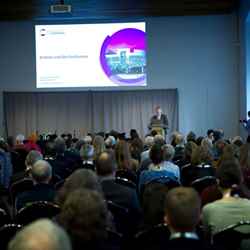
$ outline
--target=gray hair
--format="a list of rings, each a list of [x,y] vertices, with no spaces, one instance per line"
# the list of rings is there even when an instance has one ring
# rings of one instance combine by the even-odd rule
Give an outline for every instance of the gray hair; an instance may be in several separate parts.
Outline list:
[[[55,150],[57,154],[62,154],[64,153],[66,149],[66,145],[64,139],[60,137],[58,137],[55,141]]]
[[[152,147],[154,143],[154,137],[152,136],[147,136],[145,139],[145,145],[149,147]]]
[[[42,183],[47,181],[52,175],[52,168],[48,161],[42,160],[38,160],[33,166],[31,169],[31,173],[33,180],[39,183]]]
[[[162,146],[163,152],[163,154],[164,160],[169,161],[171,161],[173,158],[175,154],[175,150],[173,146],[169,144],[164,145]]]
[[[25,162],[26,167],[32,167],[38,160],[42,160],[43,158],[42,154],[38,151],[35,150],[31,150],[26,157]]]
[[[89,160],[93,159],[94,155],[94,147],[92,145],[88,144],[84,144],[84,146],[83,144],[80,150],[80,155],[83,160]]]
[[[45,250],[43,249],[52,250],[72,250],[71,245],[69,237],[63,229],[51,221],[47,219],[42,219],[34,222],[25,227],[17,233],[15,237],[11,240],[8,246],[8,250]]]

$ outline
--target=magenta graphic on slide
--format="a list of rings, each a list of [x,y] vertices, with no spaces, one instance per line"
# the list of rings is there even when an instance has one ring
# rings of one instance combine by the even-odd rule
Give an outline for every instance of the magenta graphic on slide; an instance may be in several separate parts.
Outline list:
[[[129,86],[142,86],[146,85],[146,35],[144,31],[138,29],[132,28],[126,28],[118,31],[111,35],[106,37],[102,45],[100,56],[100,62],[103,70],[108,78],[113,82],[118,85]]]

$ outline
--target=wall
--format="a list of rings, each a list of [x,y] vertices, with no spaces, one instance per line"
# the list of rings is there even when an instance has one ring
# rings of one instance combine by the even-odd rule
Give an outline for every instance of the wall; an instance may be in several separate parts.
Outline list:
[[[250,25],[248,22],[248,18],[250,7],[250,0],[241,0],[240,2],[239,19],[239,33],[241,49],[240,52],[240,104],[240,117],[242,118],[246,117],[247,110],[250,110],[250,98],[249,100],[250,94],[250,81],[248,72],[250,71],[250,64],[248,63],[250,59],[250,49],[248,44],[250,43]],[[240,129],[240,133],[242,136],[246,136],[246,133],[242,127]]]
[[[203,135],[208,128],[225,128],[226,135],[231,136],[239,134],[239,126],[238,122],[240,106],[239,95],[239,48],[236,15],[192,17],[167,17],[147,19],[148,49],[148,89],[160,89],[177,88],[179,92],[179,121],[180,131],[186,133],[191,130]],[[34,23],[14,22],[12,23],[0,23],[1,36],[0,45],[1,62],[0,73],[0,91],[35,91],[35,55],[34,32]]]

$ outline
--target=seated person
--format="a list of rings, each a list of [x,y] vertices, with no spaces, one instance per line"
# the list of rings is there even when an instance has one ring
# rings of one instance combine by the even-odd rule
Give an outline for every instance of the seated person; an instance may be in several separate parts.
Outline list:
[[[230,225],[237,223],[241,221],[250,220],[250,200],[241,198],[238,195],[234,196],[233,191],[242,183],[243,179],[242,173],[240,168],[237,162],[233,161],[226,161],[217,169],[217,176],[219,183],[220,188],[222,192],[222,198],[218,200],[208,204],[203,207],[202,214],[202,222],[204,226],[205,231],[208,236],[211,236],[215,234],[219,231]],[[239,228],[239,231],[244,233],[247,228],[241,227],[243,228]]]
[[[161,183],[151,183],[147,185],[143,194],[142,201],[143,223],[142,228],[143,230],[152,228],[153,227],[157,225],[165,223],[164,222],[164,207],[165,197],[169,189],[168,187]]]
[[[87,169],[95,170],[94,161],[94,147],[91,145],[86,143],[84,144],[83,144],[80,150],[80,154],[82,161],[81,167]]]
[[[102,194],[96,191],[87,189],[80,188],[72,192],[70,196],[69,195],[62,207],[61,212],[58,217],[58,221],[61,226],[67,231],[71,239],[72,245],[74,250],[81,250],[83,249],[88,250],[115,249],[119,249],[119,245],[114,245],[118,243],[116,242],[114,243],[110,238],[107,230],[108,226],[108,212],[106,204],[103,198]]]
[[[165,201],[165,214],[164,218],[165,222],[168,226],[171,232],[169,244],[162,246],[162,249],[171,250],[177,249],[180,250],[201,250],[206,249],[202,241],[198,236],[195,231],[198,224],[200,220],[200,210],[201,202],[198,193],[191,188],[179,187],[171,190],[167,193]]]
[[[212,155],[211,154],[207,148],[202,146],[199,146],[193,150],[191,158],[191,165],[182,168],[181,173],[181,183],[185,186],[190,186],[192,182],[200,178],[207,176],[215,176],[215,171],[214,167],[211,166],[212,159]]]
[[[46,219],[42,219],[34,222],[20,230],[10,242],[8,248],[10,250],[42,250],[46,249],[47,250],[58,250],[56,249],[65,250],[71,250],[71,243],[69,237],[64,230],[55,224],[51,221]]]
[[[24,192],[18,195],[16,199],[16,207],[17,211],[19,210],[26,205],[33,202],[40,201],[46,201],[53,202],[55,197],[55,191],[54,189],[49,183],[52,177],[52,169],[50,165],[47,161],[42,160],[38,160],[33,166],[30,171],[30,176],[34,182],[34,186],[32,190]]]
[[[140,208],[136,192],[136,190],[132,188],[116,183],[115,175],[116,171],[116,163],[113,154],[104,152],[98,156],[96,163],[96,170],[100,180],[104,195],[107,201],[111,201],[116,204],[123,207],[128,209],[130,218],[132,218],[134,228],[138,220],[138,215],[140,215]]]
[[[172,181],[179,182],[179,170],[178,166],[174,165],[174,167],[169,167],[164,160],[163,147],[162,145],[156,144],[154,145],[153,145],[150,151],[150,157],[152,161],[152,162],[149,166],[148,170],[145,170],[141,172],[139,179],[139,192],[141,196],[142,194],[142,190],[145,185],[153,181],[156,181],[166,183],[166,181],[171,180]]]

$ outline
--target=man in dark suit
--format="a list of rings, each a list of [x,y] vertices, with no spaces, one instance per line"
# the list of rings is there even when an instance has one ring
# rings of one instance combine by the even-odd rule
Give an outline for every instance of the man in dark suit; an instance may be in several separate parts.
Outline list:
[[[167,115],[163,114],[162,111],[161,107],[159,106],[158,105],[155,109],[155,115],[152,116],[150,120],[150,123],[148,127],[151,130],[155,127],[157,126],[163,128],[165,132],[165,134],[166,134],[169,124],[168,120]]]
[[[105,152],[101,153],[96,162],[96,171],[98,176],[99,176],[103,191],[105,197],[107,201],[110,201],[128,210],[128,224],[131,222],[130,229],[136,230],[136,225],[139,219],[140,215],[140,208],[136,192],[136,190],[130,187],[123,185],[117,183],[115,176],[116,168],[116,164],[114,156],[112,153]],[[123,225],[127,227],[128,225]]]
[[[31,190],[24,192],[17,196],[16,203],[16,207],[17,211],[19,210],[26,205],[33,202],[40,201],[46,201],[53,202],[55,197],[55,191],[54,189],[49,183],[51,179],[52,175],[52,169],[50,165],[47,161],[42,160],[38,160],[33,166],[30,171],[31,177],[34,183],[34,187]]]
[[[170,240],[168,244],[162,247],[162,249],[171,250],[203,250],[208,249],[208,246],[205,246],[204,242],[199,238],[195,231],[198,224],[200,220],[200,212],[201,202],[198,193],[192,188],[179,187],[173,189],[168,192],[165,201],[165,214],[164,218],[165,222],[168,226],[171,232]]]

